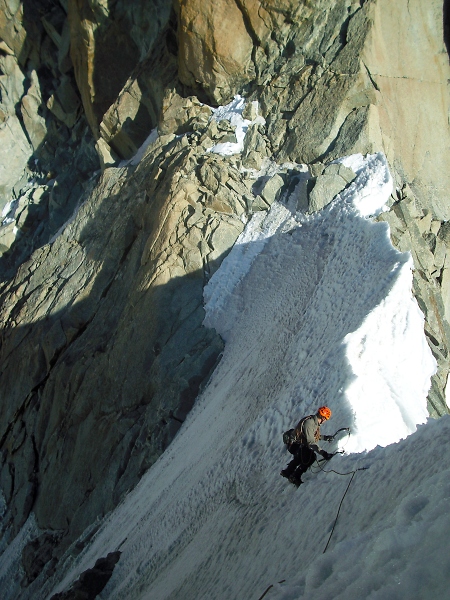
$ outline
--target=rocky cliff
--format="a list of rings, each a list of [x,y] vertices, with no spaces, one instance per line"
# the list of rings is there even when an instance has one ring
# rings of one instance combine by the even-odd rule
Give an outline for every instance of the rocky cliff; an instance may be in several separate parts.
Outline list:
[[[0,434],[3,550],[28,522],[34,521],[22,555],[21,595],[31,598],[45,579],[58,573],[58,561],[65,552],[78,552],[76,540],[121,499],[171,442],[224,347],[218,334],[203,327],[203,287],[255,212],[268,209],[274,200],[294,202],[301,211],[319,210],[352,181],[353,173],[330,162],[349,153],[385,152],[396,183],[390,210],[379,217],[389,223],[393,243],[401,250],[411,250],[415,262],[414,293],[426,317],[425,331],[438,366],[429,395],[429,413],[436,418],[449,410],[444,398],[449,368],[450,329],[449,126],[449,61],[444,37],[446,8],[437,0],[302,1],[274,0],[155,1],[45,0],[30,2],[0,0],[0,188],[3,213],[0,235],[1,403]],[[213,110],[238,94],[243,95],[241,129]],[[223,155],[213,150],[219,143],[229,150]]]

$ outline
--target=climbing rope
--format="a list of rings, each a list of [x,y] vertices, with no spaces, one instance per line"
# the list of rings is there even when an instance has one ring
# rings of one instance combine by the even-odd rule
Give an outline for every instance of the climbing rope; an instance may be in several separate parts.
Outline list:
[[[326,462],[326,459],[321,459],[320,461],[316,459],[316,464],[318,467],[318,469],[324,473],[334,473],[338,475],[343,476],[349,475],[357,471],[361,470],[365,470],[368,468],[366,467],[362,467],[348,472],[342,473],[337,471],[333,469],[329,469],[325,470],[322,466],[321,463]],[[313,473],[317,473],[319,471],[314,471],[311,469],[312,474]],[[334,454],[341,453],[342,452],[338,452]]]
[[[351,474],[352,476],[341,499],[332,529],[329,536],[327,543],[323,551],[323,555],[325,553],[328,547],[335,529],[341,508],[345,497],[348,491],[356,473],[359,471],[365,470],[369,467],[361,467],[347,473],[340,473],[333,470],[325,471],[322,469],[325,473],[332,472],[336,473],[339,475],[346,475]],[[266,589],[262,595],[257,600],[262,600],[267,594],[274,586],[271,583]],[[280,584],[286,582],[284,580],[277,582]],[[319,463],[320,462],[316,461],[320,468],[321,468]]]
[[[352,475],[345,491],[341,499],[331,532],[324,550],[323,549],[323,553],[325,553],[327,549],[336,526],[339,515],[343,501],[347,493],[355,475],[359,471],[366,470],[368,467],[361,467],[345,473],[341,473],[333,469],[324,470],[321,464],[327,459],[317,460],[316,458],[316,463],[320,470],[325,473],[329,473],[332,472],[341,476]],[[343,454],[345,450],[340,450],[342,451],[334,452],[333,456],[338,453]],[[346,429],[348,432],[348,436],[350,436],[350,429],[346,428],[342,428],[340,431]]]
[[[348,484],[344,494],[339,505],[338,511],[331,532],[324,550],[323,549],[323,553],[325,553],[327,549],[332,536],[336,525],[340,510],[344,499],[352,482],[355,475],[358,470],[362,470],[363,469],[358,469],[353,471],[352,476]]]
[[[262,595],[258,598],[258,600],[262,600],[270,590],[271,589],[274,587],[272,583],[271,585],[269,585]],[[282,580],[278,582],[280,584],[285,582],[285,580]]]
[[[320,463],[325,461],[327,459],[317,460],[316,458],[316,463],[321,471],[325,473],[333,472],[339,475],[343,476],[352,474],[352,476],[341,499],[332,529],[329,536],[327,543],[323,551],[323,555],[325,553],[328,547],[335,529],[341,508],[345,497],[348,491],[356,473],[359,471],[365,470],[369,467],[362,467],[358,468],[346,473],[341,473],[336,471],[332,469],[328,470],[323,469]],[[274,586],[271,583],[266,589],[262,595],[257,600],[262,600],[267,594]],[[347,430],[349,436],[351,431],[347,428],[342,428],[333,435],[335,435],[342,430]],[[344,450],[333,453],[333,456],[338,453],[340,454],[344,453]],[[283,580],[277,583],[280,584],[286,582]]]

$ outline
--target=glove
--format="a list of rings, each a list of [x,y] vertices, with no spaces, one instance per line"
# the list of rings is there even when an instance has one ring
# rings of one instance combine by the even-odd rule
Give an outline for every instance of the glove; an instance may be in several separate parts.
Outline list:
[[[323,438],[323,440],[329,442],[333,441],[334,437],[335,436],[329,435],[324,435]]]
[[[333,456],[334,455],[325,451],[322,451],[322,455],[325,460],[330,460]]]

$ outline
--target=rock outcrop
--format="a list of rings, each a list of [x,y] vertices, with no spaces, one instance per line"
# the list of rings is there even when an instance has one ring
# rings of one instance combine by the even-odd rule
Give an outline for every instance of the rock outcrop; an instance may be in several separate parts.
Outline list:
[[[65,3],[43,2],[30,3],[8,2],[0,0],[0,92],[0,208],[3,212],[0,233],[0,272],[3,278],[12,275],[20,263],[27,259],[35,248],[48,242],[61,226],[72,214],[88,181],[100,164],[93,143],[93,139],[82,110],[69,53],[69,34]]]
[[[137,167],[108,168],[85,194],[77,215],[51,244],[41,247],[2,287],[2,406],[6,407],[1,432],[2,466],[0,481],[8,508],[3,523],[10,536],[18,532],[33,509],[40,530],[64,532],[57,550],[53,550],[51,568],[66,546],[100,515],[110,510],[164,450],[180,426],[224,347],[218,334],[203,327],[202,288],[244,228],[247,216],[267,203],[251,203],[253,179],[244,180],[233,157],[225,158],[208,152],[208,147],[230,133],[207,123],[205,109],[193,99],[183,101],[191,106],[191,131],[179,138],[173,132],[156,138]],[[161,118],[161,129],[176,127],[169,99]],[[175,108],[182,100],[175,94],[170,95]]]
[[[243,230],[249,216],[279,200],[306,213],[321,209],[353,181],[353,171],[331,161],[347,153],[384,151],[396,181],[389,211],[378,217],[389,223],[393,242],[400,250],[411,250],[414,260],[414,292],[426,319],[425,332],[439,367],[429,394],[429,413],[436,418],[449,410],[444,399],[449,370],[450,328],[450,271],[448,90],[450,70],[445,44],[441,3],[436,0],[297,2],[290,0],[188,0],[145,2],[50,1],[30,3],[0,1],[0,189],[3,214],[0,230],[1,415],[0,420],[0,469],[3,548],[21,531],[27,533],[16,597],[34,599],[45,595],[47,582],[61,580],[64,561],[81,548],[95,528],[96,520],[114,507],[171,442],[221,354],[224,343],[216,333],[203,327],[203,287]],[[212,109],[240,92],[247,99],[241,116],[246,132],[241,149],[223,156],[213,151],[216,144],[237,144],[241,132]],[[75,587],[60,598],[79,593]]]
[[[132,73],[142,59],[151,52],[160,33],[169,20],[171,5],[170,0],[159,0],[150,4],[142,0],[122,1],[111,3],[92,0],[68,0],[68,23],[70,31],[70,55],[74,66],[75,76],[81,96],[86,116],[96,139],[99,137],[99,127],[104,116],[128,81]],[[134,120],[135,115],[131,106],[128,109],[128,119]],[[158,79],[159,73],[155,70],[153,73]],[[146,99],[152,101],[151,93]]]

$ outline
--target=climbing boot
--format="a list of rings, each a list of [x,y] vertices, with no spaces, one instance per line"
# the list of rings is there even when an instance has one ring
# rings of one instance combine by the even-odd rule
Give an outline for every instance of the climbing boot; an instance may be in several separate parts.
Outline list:
[[[295,485],[298,488],[303,482],[300,476],[296,476],[294,473],[293,475],[289,476],[289,481]]]

